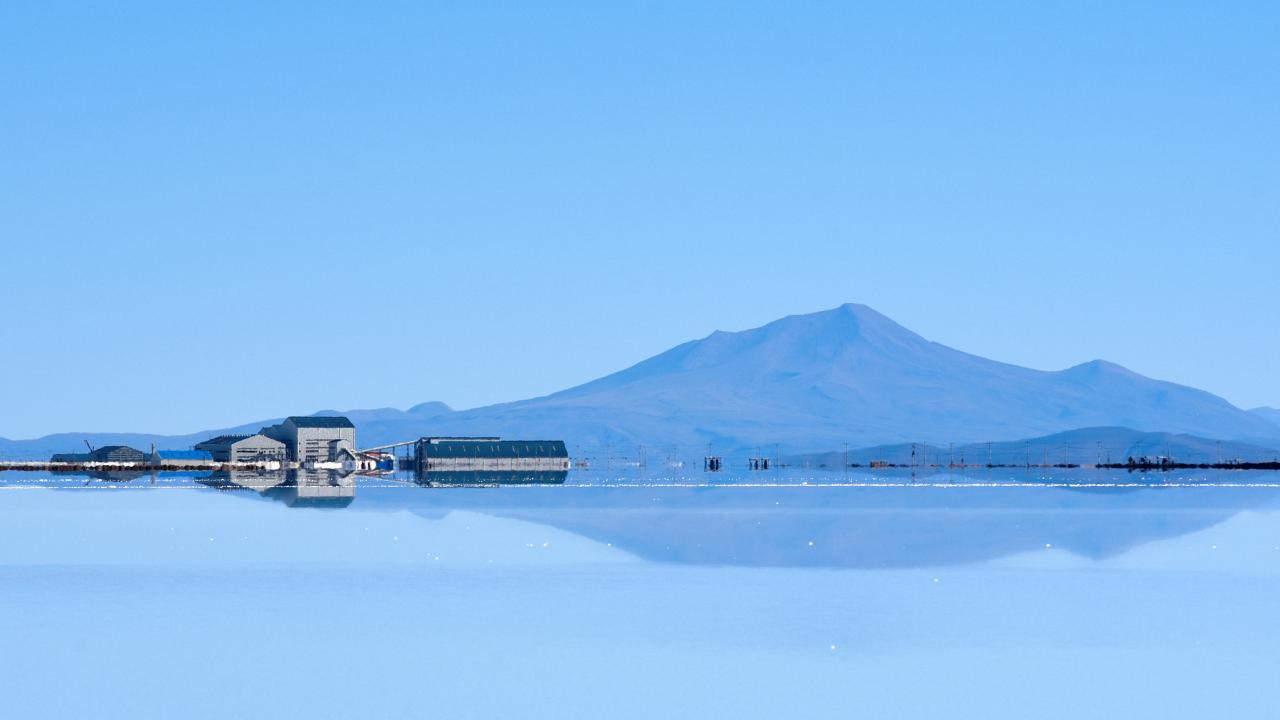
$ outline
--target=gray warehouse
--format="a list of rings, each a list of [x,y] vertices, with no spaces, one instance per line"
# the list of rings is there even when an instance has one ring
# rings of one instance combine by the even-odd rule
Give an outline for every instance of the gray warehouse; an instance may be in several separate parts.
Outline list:
[[[262,428],[261,434],[283,443],[287,451],[289,460],[296,462],[333,462],[356,459],[355,427],[347,417],[315,416],[306,417],[292,416],[278,424]]]
[[[196,444],[195,449],[209,452],[215,461],[222,462],[249,463],[282,462],[287,460],[287,450],[284,443],[261,434],[253,435],[222,435]]]

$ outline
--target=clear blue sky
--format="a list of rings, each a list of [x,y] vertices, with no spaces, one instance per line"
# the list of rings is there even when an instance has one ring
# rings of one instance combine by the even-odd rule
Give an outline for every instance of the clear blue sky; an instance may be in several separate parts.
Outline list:
[[[121,430],[180,432],[323,408],[400,406],[437,398],[460,408],[547,393],[615,370],[688,339],[852,301],[867,303],[929,338],[992,358],[1053,370],[1101,356],[1146,374],[1212,390],[1245,407],[1280,403],[1280,11],[1274,3],[790,3],[119,3],[6,2],[0,8],[0,252],[4,348],[0,356],[0,435],[18,439],[58,431]]]

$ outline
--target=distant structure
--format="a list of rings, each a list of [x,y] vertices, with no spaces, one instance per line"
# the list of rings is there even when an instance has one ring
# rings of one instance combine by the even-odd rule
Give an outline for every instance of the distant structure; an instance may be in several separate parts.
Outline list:
[[[92,450],[89,454],[91,462],[139,463],[145,462],[147,456],[141,451],[128,446],[116,445],[109,445]]]
[[[72,463],[76,464],[95,463],[119,463],[144,464],[147,459],[146,453],[128,446],[116,445],[109,445],[93,449],[86,453],[58,453],[51,456],[50,463]]]
[[[722,468],[722,458],[719,456],[706,456],[704,459],[704,472],[720,472]]]
[[[502,440],[496,437],[423,437],[415,443],[415,463],[419,472],[529,471],[554,471],[567,472],[571,463],[564,441],[528,440]]]
[[[355,426],[348,418],[339,416],[291,416],[278,424],[262,428],[260,434],[280,442],[285,446],[288,460],[299,463],[312,462],[339,462],[357,460],[356,451]]]
[[[215,459],[209,452],[202,450],[153,450],[150,460],[151,467],[160,469],[167,468],[197,468],[214,467]]]
[[[260,433],[253,435],[221,435],[194,445],[196,450],[208,452],[216,462],[248,463],[283,462],[288,459],[288,449],[284,443]]]

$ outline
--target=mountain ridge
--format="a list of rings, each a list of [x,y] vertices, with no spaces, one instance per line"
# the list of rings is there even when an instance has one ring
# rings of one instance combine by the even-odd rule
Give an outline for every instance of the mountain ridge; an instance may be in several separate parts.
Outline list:
[[[1082,427],[1119,426],[1230,438],[1275,436],[1274,427],[1206,391],[1148,378],[1107,360],[1094,360],[1057,371],[1041,371],[983,358],[926,339],[868,307],[850,303],[831,310],[782,318],[757,328],[734,332],[719,331],[680,345],[610,375],[539,398],[456,413],[449,418],[452,427],[463,431],[482,421],[509,427],[559,420],[566,433],[588,435],[597,443],[658,442],[753,444],[775,442],[825,449],[846,442],[871,445],[880,442],[930,440],[959,442],[1033,437]],[[591,431],[576,420],[593,424]]]
[[[1222,441],[1182,433],[1144,432],[1122,427],[1094,427],[1071,430],[1046,436],[999,442],[967,444],[951,447],[922,444],[894,444],[850,449],[847,454],[849,463],[865,465],[880,461],[901,465],[940,465],[984,465],[988,463],[1017,466],[1068,463],[1082,465],[1116,462],[1122,463],[1131,458],[1167,456],[1184,463],[1251,462],[1270,462],[1278,458],[1277,444],[1263,445],[1241,441]],[[831,451],[789,456],[784,459],[791,464],[838,468],[844,463],[844,451]]]
[[[1265,420],[1280,429],[1280,408],[1268,407],[1259,407],[1249,410],[1248,412]]]
[[[646,445],[728,449],[781,444],[791,453],[904,442],[961,443],[1013,440],[1093,427],[1124,427],[1143,432],[1181,433],[1226,440],[1280,438],[1280,427],[1256,412],[1247,412],[1206,391],[1149,378],[1107,360],[1093,360],[1060,370],[1038,370],[980,357],[927,339],[869,307],[850,303],[825,311],[783,317],[756,328],[730,332],[718,331],[676,346],[608,375],[540,397],[457,411],[439,403],[424,403],[405,411],[389,408],[349,411],[364,447],[429,435],[500,435],[509,437],[562,438],[575,445]],[[39,441],[0,441],[0,452],[7,452]],[[166,444],[196,437],[190,436],[158,436]],[[257,430],[257,422],[239,428]]]

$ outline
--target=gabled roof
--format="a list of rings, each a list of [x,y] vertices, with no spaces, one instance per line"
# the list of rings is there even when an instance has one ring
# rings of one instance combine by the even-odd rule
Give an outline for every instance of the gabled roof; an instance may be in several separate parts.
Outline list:
[[[320,428],[355,428],[354,424],[347,418],[342,416],[289,416],[286,421],[291,422],[297,427]]]
[[[106,445],[93,450],[89,453],[91,460],[99,460],[107,457],[113,454],[139,458],[145,457],[145,453],[137,449],[128,446],[118,445]]]
[[[198,444],[229,444],[251,437],[250,435],[230,434],[213,437]]]

